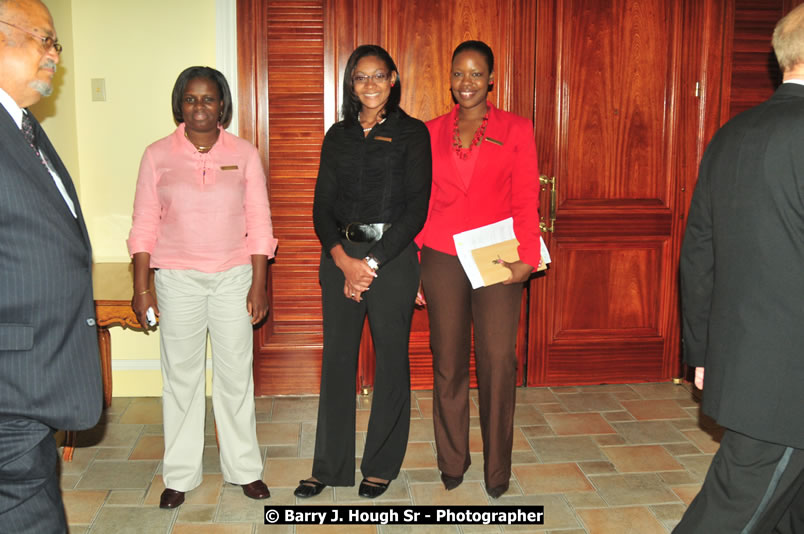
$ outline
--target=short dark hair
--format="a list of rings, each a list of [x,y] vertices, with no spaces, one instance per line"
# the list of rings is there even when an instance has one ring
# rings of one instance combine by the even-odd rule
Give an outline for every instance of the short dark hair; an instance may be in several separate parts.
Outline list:
[[[215,82],[218,88],[222,102],[222,108],[220,122],[225,129],[231,121],[233,113],[232,96],[227,82],[223,74],[217,70],[210,67],[200,66],[194,66],[187,68],[180,73],[174,85],[172,93],[172,110],[174,119],[177,124],[184,122],[181,108],[183,95],[189,81],[196,78],[204,78],[209,79]]]
[[[391,87],[389,98],[383,110],[384,116],[398,109],[401,98],[401,81],[398,70],[393,60],[388,52],[378,45],[361,45],[356,48],[349,57],[344,71],[343,84],[343,98],[341,111],[342,119],[347,125],[351,125],[358,120],[358,114],[362,106],[361,102],[354,92],[354,85],[352,77],[357,64],[363,57],[370,56],[376,57],[385,63],[389,73],[396,72],[397,76],[395,84]]]
[[[494,56],[491,48],[484,42],[476,40],[468,40],[459,44],[455,49],[452,56],[453,63],[456,57],[456,56],[465,51],[474,51],[479,53],[484,56],[487,62],[490,73],[494,71]]]

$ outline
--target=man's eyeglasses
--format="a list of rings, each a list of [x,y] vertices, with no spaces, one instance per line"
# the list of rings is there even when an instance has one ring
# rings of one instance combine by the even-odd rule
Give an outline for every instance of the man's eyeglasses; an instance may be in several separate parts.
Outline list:
[[[59,40],[48,36],[43,36],[24,29],[18,26],[5,21],[0,20],[1,23],[19,30],[29,35],[39,42],[45,52],[48,52],[54,48],[59,55],[62,51],[63,47],[58,41]]]
[[[390,76],[388,73],[382,72],[377,72],[373,75],[367,75],[359,74],[352,77],[353,84],[363,84],[368,83],[369,80],[373,78],[376,84],[382,84],[390,80]]]

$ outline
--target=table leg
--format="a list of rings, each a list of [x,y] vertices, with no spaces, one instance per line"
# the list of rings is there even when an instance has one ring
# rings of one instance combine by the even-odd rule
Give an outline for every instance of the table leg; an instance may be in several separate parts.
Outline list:
[[[63,448],[63,462],[72,462],[73,456],[76,438],[76,431],[65,431],[65,436]]]
[[[102,381],[104,397],[104,407],[108,408],[111,404],[112,394],[111,353],[111,338],[110,333],[107,327],[98,326],[98,334]],[[65,431],[65,437],[62,457],[65,462],[72,462],[76,438],[76,431]]]
[[[110,333],[107,327],[98,326],[98,332],[100,359],[104,397],[104,406],[108,408],[111,404],[112,396],[112,383],[111,360],[111,338]]]

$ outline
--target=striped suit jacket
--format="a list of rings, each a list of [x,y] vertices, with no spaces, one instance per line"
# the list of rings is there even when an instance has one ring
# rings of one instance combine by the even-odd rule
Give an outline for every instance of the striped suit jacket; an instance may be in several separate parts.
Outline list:
[[[4,107],[0,106],[0,420],[33,419],[54,428],[79,430],[95,426],[102,410],[102,390],[91,276],[92,257],[89,239],[72,180],[46,135],[34,118],[33,120],[40,151],[46,156],[62,179],[68,194],[74,202],[78,216],[74,218],[48,171],[27,143],[19,129]]]

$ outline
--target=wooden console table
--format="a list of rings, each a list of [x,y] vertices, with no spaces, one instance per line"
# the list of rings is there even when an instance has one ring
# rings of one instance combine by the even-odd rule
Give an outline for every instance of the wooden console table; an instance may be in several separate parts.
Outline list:
[[[104,406],[109,408],[112,398],[111,345],[111,337],[108,327],[116,325],[138,329],[142,329],[131,307],[131,301],[133,294],[133,264],[122,263],[99,263],[93,264],[93,289],[94,293],[103,389],[104,393]],[[63,459],[68,462],[72,460],[76,435],[75,431],[66,431],[63,453]],[[150,286],[153,287],[153,272]]]

